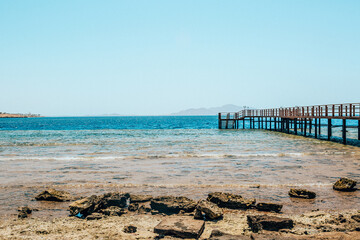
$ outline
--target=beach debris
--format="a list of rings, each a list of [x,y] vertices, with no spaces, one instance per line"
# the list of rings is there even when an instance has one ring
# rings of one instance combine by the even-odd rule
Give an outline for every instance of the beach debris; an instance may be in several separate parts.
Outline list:
[[[120,216],[124,214],[126,214],[126,210],[123,208],[121,208],[117,206],[111,206],[105,209],[100,210],[100,212],[104,214],[104,215],[111,216]]]
[[[213,230],[211,233],[210,238],[207,239],[210,240],[250,240],[253,239],[249,236],[243,235],[235,235],[224,233],[218,230]]]
[[[272,203],[259,203],[256,205],[256,209],[260,211],[265,211],[276,212],[276,213],[280,212],[283,206],[284,205]]]
[[[229,193],[217,192],[213,192],[215,193],[209,193],[208,196],[207,200],[216,204],[220,207],[235,209],[248,209],[253,207],[257,200],[253,199],[245,199],[240,195],[233,194]]]
[[[89,215],[86,217],[86,220],[98,220],[103,218],[103,215],[100,213],[93,213]]]
[[[128,210],[131,211],[137,211],[139,208],[139,204],[137,203],[130,203],[128,207]]]
[[[196,202],[186,197],[185,197],[164,196],[156,198],[155,199],[151,200],[151,204],[150,204],[152,209],[157,210],[161,213],[170,214],[178,214],[182,209],[186,212],[190,212],[194,211],[196,206]]]
[[[154,198],[150,195],[140,195],[130,194],[130,203],[139,203],[148,202],[152,200]]]
[[[168,235],[181,238],[194,238],[196,239],[200,237],[204,230],[205,226],[205,222],[200,220],[196,220],[192,218],[194,217],[188,216],[171,216],[162,221],[154,228],[154,232],[158,234],[164,235]]]
[[[53,189],[49,189],[42,192],[35,197],[36,200],[41,201],[54,201],[61,202],[68,201],[72,200],[71,194],[65,191],[61,191]]]
[[[129,226],[126,226],[123,228],[123,232],[128,233],[133,233],[137,232],[137,227],[132,225],[127,225]]]
[[[288,194],[289,194],[290,197],[299,198],[310,199],[314,199],[316,197],[316,193],[311,191],[309,191],[305,189],[297,189],[291,188]]]
[[[193,217],[196,219],[199,219],[199,211],[201,215],[202,217],[202,213],[204,213],[206,218],[206,219],[213,220],[218,219],[223,217],[223,210],[216,205],[216,204],[206,200],[200,200],[197,205],[196,207],[196,211],[195,215],[198,215]]]
[[[27,216],[32,213],[32,209],[27,206],[23,206],[25,207],[19,207],[18,210],[18,218],[22,218],[21,219],[29,217]]]
[[[247,221],[249,226],[253,232],[258,232],[262,230],[277,231],[281,229],[289,229],[293,228],[294,224],[293,220],[292,220],[288,218],[282,218],[273,216],[265,215],[248,215],[247,217]]]
[[[356,181],[348,178],[341,178],[335,182],[333,186],[333,189],[339,191],[355,191],[356,189],[355,187],[357,183]]]

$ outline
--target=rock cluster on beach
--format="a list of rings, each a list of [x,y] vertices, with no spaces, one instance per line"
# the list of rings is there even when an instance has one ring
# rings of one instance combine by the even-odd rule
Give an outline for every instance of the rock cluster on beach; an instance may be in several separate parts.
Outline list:
[[[243,217],[243,233],[229,233],[213,230],[210,235],[207,235],[209,240],[234,239],[307,239],[296,237],[310,234],[326,232],[352,232],[360,231],[360,212],[350,215],[339,214],[330,216],[323,212],[316,210],[308,214],[304,214],[298,217],[284,215],[281,211],[284,205],[278,203],[258,201],[252,198],[246,198],[238,194],[222,192],[212,192],[208,194],[207,198],[197,201],[181,196],[161,196],[155,197],[148,195],[140,195],[118,192],[111,192],[100,195],[94,195],[71,202],[68,209],[71,217],[80,221],[86,221],[90,224],[112,218],[129,218],[135,215],[147,215],[156,219],[153,225],[153,233],[158,235],[157,240],[167,235],[179,238],[199,238],[208,226],[218,223],[231,221],[226,214],[236,214]],[[68,201],[75,198],[66,192],[49,189],[37,195],[35,200],[44,201]],[[312,199],[316,198],[316,193],[305,189],[291,188],[288,193],[289,197],[294,198]],[[333,185],[334,190],[343,191],[355,191],[356,182],[346,178],[342,178]],[[130,222],[122,228],[123,234],[138,234],[140,227]],[[33,212],[27,207],[18,208],[18,218],[26,218]]]

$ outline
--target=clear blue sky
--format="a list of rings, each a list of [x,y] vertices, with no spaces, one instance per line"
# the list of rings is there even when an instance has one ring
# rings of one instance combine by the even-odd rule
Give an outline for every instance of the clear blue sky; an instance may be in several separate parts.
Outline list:
[[[111,113],[148,115],[166,114],[189,108],[220,106],[226,104],[245,105],[259,108],[300,105],[352,102],[360,102],[360,1],[305,0],[261,1],[209,1],[180,0],[176,1],[136,1],[46,0],[0,0],[0,111],[13,112],[31,112],[46,115],[91,115]]]

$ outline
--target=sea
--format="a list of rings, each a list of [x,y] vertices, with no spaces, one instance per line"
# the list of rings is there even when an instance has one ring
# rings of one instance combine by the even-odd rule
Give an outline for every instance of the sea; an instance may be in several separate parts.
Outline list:
[[[206,198],[207,194],[214,191],[229,192],[239,194],[246,198],[256,198],[258,201],[284,203],[283,212],[297,212],[316,209],[360,209],[360,191],[344,193],[337,192],[332,189],[332,184],[341,177],[347,177],[360,181],[360,148],[322,140],[257,129],[238,129],[218,130],[217,116],[135,116],[129,117],[117,116],[115,117],[66,117],[12,118],[0,119],[0,216],[16,214],[16,207],[30,203],[39,209],[48,209],[48,205],[34,201],[34,196],[44,189],[51,188],[68,191],[73,195],[84,196],[112,191],[118,191],[143,194],[187,196],[196,199]],[[296,187],[314,191],[318,194],[315,200],[302,200],[289,198],[288,189]],[[58,210],[44,212],[50,216],[66,215],[66,204],[52,206]],[[342,136],[339,130],[333,134]],[[348,136],[356,136],[350,131]]]

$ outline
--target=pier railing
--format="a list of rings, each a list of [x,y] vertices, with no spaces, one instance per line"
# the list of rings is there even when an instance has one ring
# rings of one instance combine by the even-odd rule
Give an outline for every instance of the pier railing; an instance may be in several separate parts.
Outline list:
[[[332,129],[336,127],[342,127],[341,132],[342,143],[347,144],[347,129],[357,128],[357,140],[360,140],[360,103],[348,103],[346,104],[338,104],[320,105],[282,108],[262,109],[245,109],[239,112],[225,113],[219,113],[218,117],[219,129],[239,129],[241,125],[244,130],[247,126],[251,129],[256,129],[254,128],[278,131],[288,133],[300,134],[304,136],[309,136],[313,133],[315,138],[322,138],[321,129],[325,126],[327,126],[327,140],[332,140]],[[334,125],[332,121],[334,119],[342,119],[342,125]],[[356,120],[357,126],[354,125],[354,121],[349,125],[346,120]],[[328,121],[321,121],[325,119]],[[247,120],[248,124],[245,124]]]
[[[241,119],[245,117],[270,117],[293,118],[327,118],[350,119],[360,119],[360,103],[349,103],[347,104],[337,104],[321,105],[294,107],[283,108],[261,109],[246,109],[238,112],[228,113],[220,113],[221,119]]]

